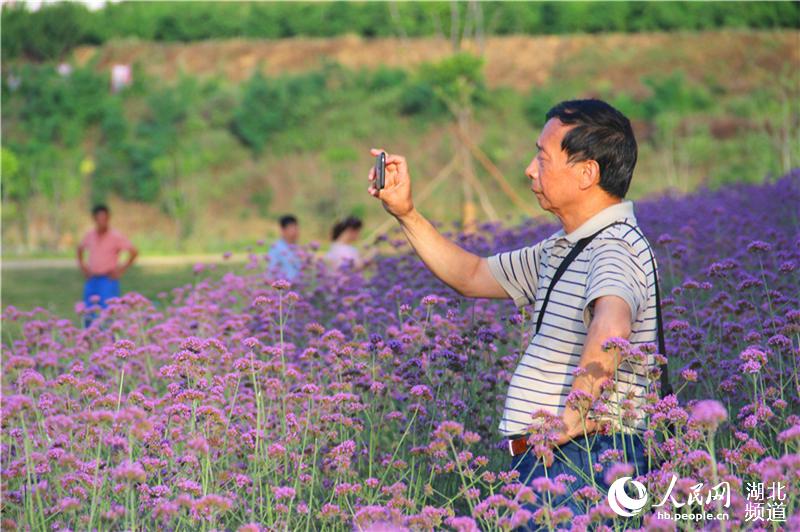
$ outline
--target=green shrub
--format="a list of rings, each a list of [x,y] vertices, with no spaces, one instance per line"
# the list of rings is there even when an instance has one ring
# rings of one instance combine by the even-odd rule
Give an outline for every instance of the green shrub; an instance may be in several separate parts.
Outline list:
[[[19,121],[27,137],[43,142],[52,142],[67,146],[73,146],[82,140],[85,128],[102,120],[104,103],[111,97],[108,92],[108,87],[105,78],[88,67],[74,69],[70,75],[61,77],[51,65],[26,64],[18,73],[22,81],[20,87],[14,92],[7,92],[3,105],[3,118]]]
[[[421,81],[415,81],[408,84],[403,91],[399,101],[399,109],[402,114],[407,115],[440,115],[446,113],[446,108],[443,102],[438,99],[435,94],[432,86],[428,83]]]
[[[400,99],[400,112],[405,115],[424,114],[435,116],[444,114],[452,106],[458,107],[467,101],[474,106],[481,106],[488,102],[488,94],[483,75],[483,59],[468,53],[457,53],[437,63],[426,63],[421,65],[415,78],[409,82]]]
[[[76,45],[87,41],[84,30],[85,21],[89,16],[89,11],[84,5],[70,2],[60,2],[47,5],[32,13],[24,9],[24,3],[19,7],[2,7],[2,59],[24,56],[34,60],[60,59]]]
[[[698,85],[689,84],[682,72],[675,72],[665,77],[648,77],[643,80],[644,84],[651,90],[651,96],[643,102],[643,108],[646,118],[651,120],[664,113],[668,112],[683,115],[696,111],[707,110],[714,101],[706,88]]]
[[[366,72],[366,88],[371,91],[379,91],[388,89],[402,85],[407,80],[407,73],[405,70],[390,68],[381,65],[380,67],[371,72]]]
[[[540,128],[544,126],[546,119],[546,113],[555,105],[564,99],[564,92],[557,87],[549,86],[551,87],[535,87],[531,92],[524,105],[524,110],[526,117],[531,125],[536,128]]]
[[[257,71],[245,85],[241,102],[235,112],[231,125],[231,132],[243,143],[251,148],[256,154],[261,153],[272,135],[290,128],[310,117],[324,105],[328,98],[328,90],[326,84],[326,75],[324,71],[318,71],[298,75],[275,78],[268,78]]]
[[[281,129],[285,122],[284,109],[289,99],[283,88],[273,81],[266,78],[258,71],[245,85],[242,99],[239,108],[235,111],[233,120],[231,124],[231,130],[233,134],[257,153],[262,151],[270,134]]]

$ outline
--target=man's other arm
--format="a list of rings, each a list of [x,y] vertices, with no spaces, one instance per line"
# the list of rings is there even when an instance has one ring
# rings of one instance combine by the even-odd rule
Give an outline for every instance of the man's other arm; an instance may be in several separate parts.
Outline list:
[[[617,355],[602,350],[602,345],[612,337],[629,339],[633,324],[641,308],[647,306],[647,278],[634,250],[624,241],[611,238],[605,240],[602,246],[596,246],[590,259],[586,290],[586,304],[583,317],[587,330],[587,335],[579,366],[584,372],[573,380],[572,391],[582,390],[595,399],[599,398],[603,382],[614,377],[619,361]],[[594,430],[593,424],[583,418],[575,409],[567,407],[564,412],[563,420],[566,426],[566,434],[573,437],[583,434],[585,421],[587,431]]]
[[[580,374],[574,378],[571,391],[583,391],[595,400],[600,397],[603,383],[608,379],[613,379],[620,361],[617,356],[613,356],[601,348],[608,339],[615,337],[629,339],[631,332],[631,310],[627,302],[619,296],[609,295],[595,299],[594,313],[588,329],[583,351],[579,362]],[[561,444],[584,434],[584,429],[588,433],[596,429],[594,422],[585,418],[578,410],[566,406],[563,416],[565,428],[561,438],[557,443]]]
[[[123,241],[122,244],[123,250],[127,252],[128,258],[122,266],[119,266],[112,272],[111,277],[118,280],[127,271],[137,258],[138,254],[138,249],[133,245],[130,242],[127,238],[123,237]]]
[[[79,243],[76,249],[78,265],[85,278],[90,278],[91,274],[87,265],[84,259],[85,247],[85,239]]]

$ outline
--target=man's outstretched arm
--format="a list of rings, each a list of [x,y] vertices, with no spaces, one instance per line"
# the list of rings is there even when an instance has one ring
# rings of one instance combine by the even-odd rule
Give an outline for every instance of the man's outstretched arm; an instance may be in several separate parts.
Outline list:
[[[375,176],[373,167],[370,171],[369,176],[370,186],[368,190],[371,195],[382,200],[385,209],[398,220],[411,246],[435,276],[462,295],[470,297],[493,298],[508,298],[509,296],[500,284],[496,281],[489,268],[487,259],[466,251],[440,234],[414,207],[411,192],[411,184],[407,163],[404,157],[397,155],[387,155],[386,163],[385,184],[383,190],[377,190],[374,185]],[[374,156],[384,150],[372,150]]]
[[[464,296],[486,298],[505,298],[510,297],[490,272],[487,259],[468,252],[443,236],[417,210],[413,209],[407,214],[397,218],[410,244],[426,265],[438,278]]]

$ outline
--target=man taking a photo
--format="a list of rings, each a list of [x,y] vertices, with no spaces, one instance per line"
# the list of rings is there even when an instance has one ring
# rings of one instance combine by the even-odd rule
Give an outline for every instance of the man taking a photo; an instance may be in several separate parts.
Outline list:
[[[512,457],[512,465],[526,483],[546,473],[550,479],[564,472],[579,478],[569,486],[567,494],[552,501],[553,507],[565,502],[576,515],[585,511],[572,500],[571,492],[593,482],[608,489],[602,474],[592,471],[586,447],[588,441],[592,464],[598,464],[601,452],[613,448],[628,450],[626,460],[635,466],[637,475],[646,473],[647,462],[639,436],[647,424],[642,412],[649,383],[648,372],[655,363],[652,353],[643,364],[618,363],[617,357],[601,348],[612,337],[626,338],[633,346],[656,342],[656,265],[648,242],[637,225],[632,202],[623,200],[629,188],[637,158],[637,146],[629,120],[613,107],[599,100],[576,100],[559,103],[547,113],[544,127],[536,143],[536,154],[525,171],[540,207],[558,217],[563,228],[539,243],[486,258],[473,255],[442,236],[413,206],[409,168],[403,155],[387,155],[384,189],[376,190],[374,168],[370,172],[369,193],[383,202],[384,208],[398,220],[409,242],[432,273],[463,296],[481,298],[511,298],[518,307],[531,305],[538,324],[510,382],[499,427]],[[556,441],[555,459],[539,460],[529,448],[526,433],[535,422],[531,414],[541,410],[561,420],[564,426]],[[607,415],[592,420],[567,403],[568,395],[599,398],[605,380],[614,378],[615,390]],[[612,426],[612,434],[596,435],[600,423]],[[627,404],[623,414],[616,409],[624,400]],[[568,263],[564,261],[573,249],[577,252]],[[556,276],[562,262],[566,267]],[[374,156],[383,150],[372,150]]]

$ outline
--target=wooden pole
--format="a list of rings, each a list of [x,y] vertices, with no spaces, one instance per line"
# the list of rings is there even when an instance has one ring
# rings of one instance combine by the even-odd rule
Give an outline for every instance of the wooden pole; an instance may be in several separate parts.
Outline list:
[[[486,190],[474,174],[468,174],[467,177],[471,185],[475,190],[478,197],[479,203],[482,209],[489,219],[491,221],[497,221],[499,218],[497,212],[491,202],[488,194]]]
[[[451,174],[457,162],[457,157],[454,157],[446,166],[442,168],[434,178],[426,184],[425,188],[414,199],[414,203],[418,205],[425,201],[435,189],[442,182]],[[391,216],[369,234],[364,240],[368,242],[373,241],[376,237],[386,232],[396,222]]]
[[[479,148],[456,127],[453,130],[455,134],[490,175],[498,184],[503,192],[511,199],[514,204],[524,212],[531,215],[534,214],[530,204],[521,198],[508,183],[503,176],[501,171],[496,167],[480,148]]]

